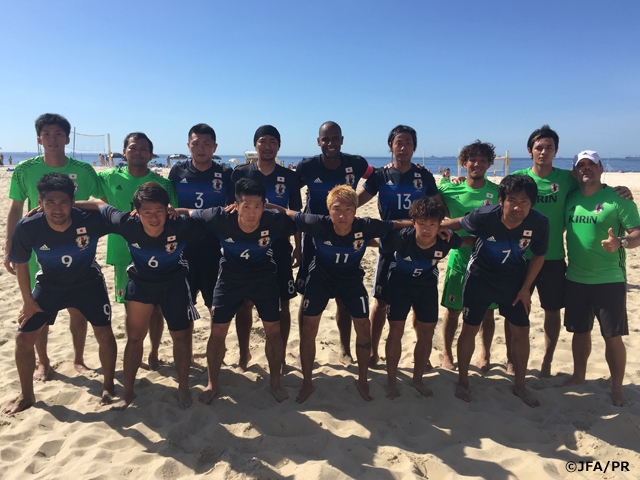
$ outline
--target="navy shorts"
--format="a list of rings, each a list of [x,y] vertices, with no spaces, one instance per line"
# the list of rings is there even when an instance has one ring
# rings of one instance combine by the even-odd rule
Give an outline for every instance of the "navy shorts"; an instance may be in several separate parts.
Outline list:
[[[417,321],[425,323],[437,323],[439,309],[437,283],[427,284],[428,285],[412,283],[410,279],[395,275],[392,272],[389,276],[386,299],[387,303],[387,317],[389,321],[405,321],[412,306],[416,315]]]
[[[309,275],[305,287],[305,292],[303,302],[303,313],[307,316],[316,316],[322,314],[330,298],[335,298],[341,300],[349,314],[354,318],[368,318],[369,314],[369,309],[368,294],[361,280],[347,283],[328,282],[318,279],[313,275]]]
[[[628,322],[626,306],[626,284],[622,282],[605,284],[582,284],[566,280],[566,305],[564,319],[564,324],[568,332],[575,333],[586,333],[593,329],[594,317],[598,319],[602,336],[606,338],[628,335]]]
[[[380,251],[379,254],[376,266],[376,272],[372,289],[372,294],[374,298],[387,302],[387,289],[390,265],[395,259],[394,253],[387,253]]]
[[[555,311],[562,309],[565,305],[565,282],[566,264],[564,260],[545,260],[542,267],[531,288],[531,294],[537,288],[541,306],[544,310]],[[526,263],[528,268],[529,262]]]
[[[282,300],[288,300],[296,297],[297,293],[293,277],[293,273],[291,265],[292,259],[291,255],[293,248],[289,241],[285,239],[277,239],[272,243],[273,259],[277,267],[277,272],[276,272],[279,295]]]
[[[196,298],[199,291],[202,295],[205,305],[210,309],[212,305],[213,293],[217,280],[221,255],[220,243],[213,233],[208,233],[204,239],[194,242],[188,243],[183,253],[183,257],[189,262],[189,268],[187,279],[192,296],[193,304],[197,303]]]
[[[135,301],[141,303],[155,305],[159,305],[168,327],[169,331],[181,331],[190,328],[192,322],[200,317],[193,303],[188,283],[185,277],[170,281],[154,283],[145,281],[138,279],[130,279],[127,285],[125,297],[126,301]]]
[[[490,283],[484,279],[475,276],[467,275],[463,289],[463,321],[470,326],[479,326],[482,322],[486,311],[493,302],[498,304],[500,314],[510,323],[519,327],[529,327],[529,317],[521,301],[514,306],[512,304],[522,286],[524,279],[515,280],[511,279],[500,284]]]
[[[37,282],[32,293],[33,298],[43,311],[33,315],[19,331],[24,332],[29,332],[37,330],[46,324],[53,325],[55,321],[58,311],[69,308],[77,308],[94,327],[111,326],[111,311],[109,298],[104,278],[101,276],[74,288],[44,287]]]
[[[256,279],[239,279],[231,277],[221,272],[214,291],[212,321],[216,324],[225,324],[230,322],[246,298],[251,300],[254,304],[262,321],[267,322],[280,321],[280,301],[275,272],[269,276]]]

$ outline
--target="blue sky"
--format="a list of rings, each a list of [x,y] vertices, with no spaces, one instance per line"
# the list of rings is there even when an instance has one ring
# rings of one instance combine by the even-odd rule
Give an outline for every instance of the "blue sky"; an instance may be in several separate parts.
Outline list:
[[[192,125],[203,121],[214,127],[218,136],[218,154],[238,154],[251,147],[254,130],[264,123],[276,126],[282,134],[281,156],[319,154],[316,142],[318,126],[327,119],[337,121],[343,128],[345,152],[374,156],[387,155],[386,137],[391,128],[402,122],[418,131],[418,155],[455,155],[460,147],[479,138],[494,143],[499,154],[509,149],[512,156],[526,156],[526,141],[531,131],[548,122],[561,136],[559,155],[570,156],[584,149],[596,149],[604,156],[640,155],[640,1],[624,0],[613,2],[581,0],[523,2],[519,1],[253,1],[118,1],[92,2],[73,0],[65,2],[0,0],[0,146],[5,151],[36,150],[34,119],[43,112],[62,113],[80,133],[111,133],[113,151],[120,151],[125,134],[138,130],[149,134],[159,153],[186,152],[186,134]]]

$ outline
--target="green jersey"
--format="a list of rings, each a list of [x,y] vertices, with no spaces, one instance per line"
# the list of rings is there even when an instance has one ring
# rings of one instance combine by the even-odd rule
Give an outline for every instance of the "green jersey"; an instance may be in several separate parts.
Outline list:
[[[19,202],[28,201],[28,210],[34,209],[38,204],[38,194],[36,186],[41,177],[49,173],[56,172],[66,174],[72,179],[75,185],[75,200],[87,200],[91,196],[99,198],[99,183],[97,175],[93,167],[88,163],[74,159],[68,156],[66,164],[61,167],[52,167],[44,163],[44,156],[38,156],[21,162],[15,168],[10,183],[9,198]]]
[[[162,186],[169,194],[171,206],[178,206],[178,200],[175,188],[171,181],[149,170],[144,177],[136,177],[129,174],[127,166],[113,168],[99,173],[101,195],[100,199],[106,197],[108,203],[120,211],[132,211],[134,207],[132,201],[135,192],[143,183],[154,182]],[[114,234],[109,234],[107,240],[107,250],[106,263],[112,265],[128,265],[132,261],[126,241],[121,236]]]
[[[579,190],[574,192],[567,198],[565,214],[567,233],[568,266],[566,276],[568,280],[579,283],[590,284],[617,283],[626,281],[626,252],[623,247],[614,252],[606,252],[600,243],[608,237],[608,228],[612,229],[614,235],[623,237],[626,229],[640,226],[640,218],[636,204],[632,201],[620,198],[611,187],[605,186],[596,193],[588,197],[584,197]]]
[[[498,185],[486,179],[485,184],[482,188],[476,189],[469,187],[465,181],[458,185],[450,183],[439,184],[438,189],[450,214],[450,218],[455,218],[462,217],[479,207],[486,205],[491,205],[499,203],[498,194]],[[465,272],[473,247],[467,246],[451,251],[448,262],[448,268],[460,272]],[[462,230],[456,233],[461,236],[470,236],[466,231]]]
[[[530,168],[513,172],[514,175],[526,175],[531,177],[538,186],[538,196],[534,208],[549,218],[549,240],[548,249],[545,260],[563,260],[565,256],[563,236],[565,225],[565,205],[568,194],[578,188],[577,180],[572,176],[571,171],[556,168],[547,176],[543,178],[536,175]],[[529,249],[526,254],[526,258],[530,259],[532,255]]]

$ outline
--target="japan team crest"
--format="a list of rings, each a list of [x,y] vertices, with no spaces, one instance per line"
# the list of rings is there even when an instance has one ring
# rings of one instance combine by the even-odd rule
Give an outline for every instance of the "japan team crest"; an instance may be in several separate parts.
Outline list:
[[[175,252],[176,249],[178,244],[177,242],[170,242],[165,245],[165,249],[167,253],[171,253]]]
[[[261,237],[258,241],[258,245],[261,247],[265,247],[269,245],[270,241],[270,237],[268,236],[264,237]]]
[[[286,190],[286,186],[285,185],[281,183],[277,183],[275,186],[275,191],[278,196],[283,196]]]
[[[550,188],[553,193],[557,193],[558,192],[560,188],[559,184],[555,183],[552,183],[550,186]]]
[[[413,180],[413,182],[414,188],[417,190],[421,190],[423,186],[423,182],[422,179],[418,178],[417,178]]]
[[[484,206],[488,206],[492,204],[491,200],[485,199],[484,201],[483,199],[482,205]]]
[[[362,249],[364,245],[364,239],[357,239],[353,242],[353,246],[354,250],[358,251]]]
[[[349,174],[345,175],[345,181],[346,185],[353,186],[355,182],[355,175],[351,173],[347,173]]]
[[[597,204],[595,207],[594,211],[598,214],[603,211],[603,207],[604,208],[602,204]]]
[[[518,243],[519,247],[521,250],[525,250],[530,245],[531,241],[531,239],[529,238],[521,238]]]
[[[89,244],[89,236],[87,235],[81,235],[77,237],[76,238],[76,243],[79,248],[82,249],[86,248]]]
[[[223,182],[222,180],[218,178],[214,178],[212,182],[212,184],[213,188],[217,191],[219,191],[221,190],[223,186]]]
[[[452,294],[448,297],[450,303],[455,303],[456,299],[456,296]]]

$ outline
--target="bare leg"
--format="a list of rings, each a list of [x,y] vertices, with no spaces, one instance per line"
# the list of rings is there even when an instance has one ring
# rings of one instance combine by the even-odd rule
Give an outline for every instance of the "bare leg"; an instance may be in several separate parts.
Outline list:
[[[250,339],[252,324],[252,316],[253,302],[247,299],[246,298],[236,313],[236,320],[235,325],[238,338],[239,350],[240,351],[237,370],[238,372],[243,373],[247,370],[249,360],[251,359],[250,348]]]
[[[278,402],[281,402],[288,398],[288,393],[282,387],[280,383],[280,376],[283,363],[284,351],[280,326],[280,322],[263,322],[266,337],[265,344],[265,353],[269,364],[270,376],[270,387],[271,393]]]
[[[33,386],[33,376],[36,364],[35,359],[35,342],[44,327],[40,329],[32,332],[17,332],[16,337],[15,359],[21,386],[21,393],[11,404],[3,409],[3,414],[13,414],[30,408],[35,402],[35,396]]]
[[[530,326],[524,327],[509,324],[512,334],[512,348],[514,363],[515,374],[513,391],[515,395],[521,398],[525,404],[531,407],[536,407],[540,406],[540,402],[535,397],[526,387],[526,374],[530,348],[529,336]]]
[[[385,301],[374,298],[373,306],[370,313],[371,329],[371,343],[372,345],[369,366],[371,368],[375,368],[379,361],[378,349],[384,326],[386,317],[386,303]]]
[[[551,366],[554,354],[557,344],[561,327],[561,318],[560,311],[545,310],[544,327],[545,349],[545,353],[542,362],[540,372],[540,377],[551,377]]]
[[[282,363],[281,374],[286,374],[286,352],[291,325],[290,303],[289,299],[281,299],[280,324],[280,332],[283,345],[283,350]]]
[[[74,367],[77,372],[83,374],[87,373],[89,370],[83,360],[87,331],[87,320],[79,310],[73,308],[69,308],[68,311],[70,318],[70,328],[74,349]]]
[[[606,347],[605,354],[608,365],[611,373],[612,391],[612,399],[615,406],[627,406],[628,402],[623,393],[623,389],[622,385],[624,377],[626,364],[626,349],[621,336],[604,338]]]
[[[192,340],[193,324],[191,324],[188,329],[177,331],[169,331],[173,341],[173,353],[178,379],[178,392],[179,406],[183,409],[187,409],[194,403],[189,390],[189,376],[192,347]]]
[[[425,364],[424,371],[432,371],[433,367],[430,361],[430,357],[432,350],[432,341],[428,345],[428,349],[425,353]],[[418,320],[414,310],[412,308],[412,326],[416,334],[417,338],[419,334],[418,330],[420,322]]]
[[[387,391],[386,396],[391,399],[393,399],[399,395],[397,387],[397,369],[401,355],[402,349],[402,339],[406,321],[389,321],[389,334],[387,338],[385,349],[387,368]]]
[[[149,370],[155,371],[160,368],[159,355],[159,349],[164,327],[164,319],[159,305],[155,305],[149,321],[149,333],[151,345],[151,350],[148,357]]]
[[[475,338],[479,330],[480,326],[473,326],[463,323],[462,330],[458,339],[457,349],[458,363],[458,370],[459,374],[457,388],[456,386],[455,396],[466,402],[470,402],[468,370],[475,347]]]
[[[573,376],[563,383],[563,386],[570,386],[585,383],[587,363],[591,352],[591,332],[585,332],[583,333],[574,333],[572,341],[572,349],[574,364]]]
[[[312,382],[312,378],[313,364],[315,359],[316,349],[315,341],[317,334],[321,315],[311,317],[309,316],[304,316],[304,323],[302,335],[300,342],[300,353],[303,378],[303,383],[295,402],[302,403],[315,391]]]
[[[515,375],[514,361],[512,347],[512,331],[510,328],[509,323],[505,318],[504,324],[505,340],[507,355],[507,367],[506,372],[510,375]]]
[[[371,347],[371,339],[370,332],[371,326],[369,318],[353,318],[353,322],[356,333],[356,356],[358,364],[358,379],[356,385],[359,392],[364,400],[370,401],[374,398],[369,395],[368,376],[368,370]]]
[[[36,353],[37,351],[38,361],[33,376],[33,380],[45,382],[50,378],[51,373],[50,360],[47,353],[47,345],[48,341],[49,325],[45,324],[40,330],[36,338],[35,347]]]
[[[422,394],[427,397],[432,396],[433,392],[425,386],[422,379],[428,359],[429,352],[431,351],[433,337],[436,325],[436,323],[417,322],[416,326],[417,342],[414,351],[414,370],[412,382],[412,386]]]
[[[461,311],[448,308],[443,319],[442,330],[444,346],[443,347],[443,357],[441,365],[444,368],[450,370],[455,370],[452,347],[454,338],[458,327],[458,321]]]
[[[225,343],[226,337],[230,326],[230,322],[223,324],[212,323],[211,334],[207,346],[208,378],[208,384],[204,391],[199,395],[199,401],[209,405],[218,393],[218,386],[219,374],[226,350]]]
[[[350,352],[351,326],[351,317],[341,300],[336,298],[336,320],[340,338],[340,347],[341,351],[338,359],[340,363],[346,366],[350,365],[353,361],[353,358]]]
[[[114,377],[117,353],[117,344],[110,325],[106,326],[93,327],[95,337],[99,345],[99,356],[104,376],[102,397],[101,395],[100,405],[105,405],[112,404],[115,395],[114,382]]]
[[[477,365],[483,373],[487,373],[490,369],[491,346],[495,330],[495,323],[494,310],[488,310],[485,313],[480,329],[482,348],[478,360]]]
[[[149,329],[150,318],[154,309],[153,305],[132,301],[128,301],[125,305],[126,313],[127,343],[125,348],[124,357],[124,381],[122,398],[111,407],[112,410],[122,410],[126,409],[135,397],[134,386],[136,375],[142,361],[144,340]]]

